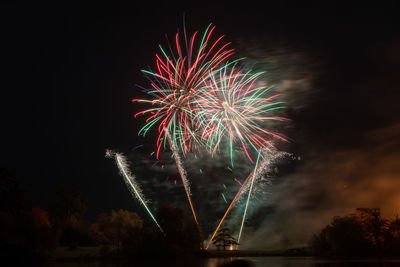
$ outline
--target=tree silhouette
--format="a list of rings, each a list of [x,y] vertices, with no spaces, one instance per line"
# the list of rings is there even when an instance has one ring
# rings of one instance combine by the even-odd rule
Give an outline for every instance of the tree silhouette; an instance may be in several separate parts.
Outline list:
[[[141,230],[143,226],[143,221],[136,212],[132,212],[125,210],[120,209],[116,211],[112,210],[111,214],[101,214],[96,222],[93,227],[104,245],[111,245],[116,246],[120,248],[122,244],[126,239],[131,238],[131,232],[137,230]]]
[[[26,261],[28,262],[41,261],[51,256],[56,247],[57,237],[51,227],[52,226],[46,211],[34,205],[27,192],[22,189],[14,173],[4,168],[0,168],[0,250],[2,254],[2,258],[3,262],[11,261],[13,262]]]
[[[8,169],[4,168],[0,168],[0,197],[1,197],[5,196],[8,192],[17,190],[19,186],[19,185],[18,181],[17,181],[15,173],[14,173]]]
[[[232,237],[231,232],[228,228],[221,228],[217,233],[213,241],[213,243],[217,248],[217,250],[221,250],[222,247],[224,251],[225,249],[226,251],[226,247],[229,247],[233,245],[239,245],[234,237]]]
[[[86,206],[84,205],[79,191],[75,189],[57,189],[57,198],[55,202],[49,207],[49,212],[51,223],[53,227],[53,230],[57,233],[60,245],[67,246],[71,249],[73,249],[82,244],[83,231],[80,228],[82,220],[82,216],[86,210]]]
[[[6,211],[10,212],[14,214],[18,213],[22,211],[26,211],[28,212],[32,209],[34,205],[29,196],[27,192],[20,187],[20,184],[16,177],[15,173],[5,168],[0,168],[0,211]]]
[[[358,208],[355,213],[341,217],[337,216],[333,218],[332,222],[328,225],[317,235],[315,235],[312,241],[312,245],[318,255],[339,256],[400,256],[400,221],[397,215],[394,220],[385,219],[381,216],[381,212],[379,208]]]
[[[87,209],[83,202],[81,198],[80,192],[74,189],[61,189],[57,191],[58,198],[55,203],[51,206],[49,210],[50,216],[56,226],[64,226],[68,222],[75,219],[79,219]]]
[[[360,222],[364,229],[367,234],[367,237],[376,248],[376,249],[380,251],[383,249],[384,237],[384,232],[386,232],[389,223],[387,219],[382,218],[380,208],[356,208],[357,213],[356,216]]]
[[[157,217],[160,224],[164,230],[166,235],[164,239],[166,243],[164,249],[170,253],[178,255],[181,253],[194,253],[200,250],[200,242],[202,242],[199,232],[193,220],[185,214],[183,210],[179,208],[176,208],[164,205],[160,207],[157,213]]]

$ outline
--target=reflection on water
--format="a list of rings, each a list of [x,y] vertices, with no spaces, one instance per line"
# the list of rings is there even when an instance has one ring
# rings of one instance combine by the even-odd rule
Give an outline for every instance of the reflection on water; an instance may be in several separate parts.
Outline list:
[[[233,265],[234,261],[239,259],[248,261],[248,264],[243,266],[251,266],[258,267],[262,266],[273,267],[290,267],[294,266],[299,267],[354,267],[353,266],[359,267],[363,266],[370,267],[376,267],[374,266],[385,267],[400,266],[400,260],[349,260],[345,261],[333,260],[324,260],[311,257],[243,257],[239,258],[212,258],[201,260],[196,259],[183,261],[170,261],[172,260],[160,261],[134,262],[124,263],[114,263],[92,262],[59,262],[50,264],[47,266],[64,267],[141,267],[151,267],[155,266],[174,267],[203,267],[236,266],[241,266],[243,265]]]

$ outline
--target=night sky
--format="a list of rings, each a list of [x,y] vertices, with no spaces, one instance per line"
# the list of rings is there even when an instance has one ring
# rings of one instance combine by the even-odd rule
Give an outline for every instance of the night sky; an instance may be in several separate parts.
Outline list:
[[[55,199],[57,188],[78,188],[88,208],[87,218],[95,218],[99,212],[122,208],[140,211],[139,205],[132,200],[113,163],[104,157],[105,148],[114,148],[127,154],[132,162],[132,168],[142,175],[153,175],[148,168],[155,159],[148,156],[156,144],[150,136],[145,138],[136,136],[144,120],[133,119],[133,115],[141,107],[130,102],[132,98],[145,96],[136,85],[148,84],[140,70],[153,65],[158,44],[166,44],[165,34],[172,36],[181,25],[184,12],[189,31],[204,30],[211,21],[216,27],[217,34],[224,34],[238,52],[267,70],[270,79],[284,95],[288,107],[284,114],[292,120],[281,130],[294,141],[284,148],[302,159],[281,171],[268,193],[271,197],[269,204],[262,207],[269,212],[270,230],[276,217],[282,232],[299,210],[309,214],[323,214],[316,227],[332,215],[353,209],[361,205],[377,205],[391,212],[400,211],[400,193],[393,188],[399,188],[400,130],[399,109],[400,89],[400,37],[395,6],[373,5],[295,4],[285,1],[266,1],[264,7],[249,3],[222,5],[193,2],[193,6],[159,5],[151,2],[147,5],[104,3],[80,1],[80,4],[1,4],[2,66],[1,103],[2,129],[0,166],[14,171],[21,185],[40,206],[46,207]],[[157,187],[147,185],[156,206],[165,201],[175,203],[167,190],[157,194]],[[265,218],[254,210],[254,227],[261,229]],[[184,194],[177,189],[170,187],[172,194]],[[209,206],[198,199],[199,209]],[[346,195],[343,188],[354,191]],[[138,144],[144,147],[132,151]]]

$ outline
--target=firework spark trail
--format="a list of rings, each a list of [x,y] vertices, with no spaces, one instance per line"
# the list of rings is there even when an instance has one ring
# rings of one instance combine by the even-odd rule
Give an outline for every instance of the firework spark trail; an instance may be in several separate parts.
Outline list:
[[[197,131],[198,126],[193,120],[194,116],[193,109],[193,97],[203,86],[205,78],[219,68],[221,63],[234,54],[234,49],[229,49],[230,42],[223,41],[223,35],[216,39],[212,38],[215,27],[210,24],[206,29],[200,39],[197,31],[193,34],[188,43],[186,29],[184,29],[184,39],[183,46],[180,38],[180,34],[176,33],[174,40],[174,50],[168,42],[170,49],[170,54],[167,54],[160,44],[159,48],[161,52],[156,54],[155,70],[141,70],[150,82],[150,88],[144,89],[146,93],[150,95],[153,99],[133,99],[132,102],[141,102],[151,104],[152,107],[141,111],[135,114],[135,117],[141,114],[147,116],[146,123],[138,133],[145,136],[150,129],[156,127],[159,132],[156,143],[157,147],[156,156],[158,158],[162,146],[165,147],[166,141],[164,128],[168,129],[177,148],[181,150],[184,155],[191,151],[193,146],[201,145],[200,135]]]
[[[236,203],[244,188],[247,184],[249,180],[252,175],[252,173],[250,173],[250,174],[243,183],[239,190],[230,204],[227,209],[224,215],[220,221],[217,227],[209,241],[206,247],[207,250],[219,229],[226,217],[229,213],[232,208]]]
[[[165,129],[165,134],[168,140],[168,142],[173,153],[178,170],[185,190],[192,212],[195,221],[198,228],[200,229],[200,226],[194,209],[190,194],[190,186],[189,182],[187,178],[186,172],[183,166],[183,164],[179,155],[179,152],[168,130],[169,129]]]
[[[258,165],[257,169],[255,168],[253,172],[256,171],[255,176],[255,181],[257,181],[261,178],[264,173],[271,170],[270,167],[274,166],[273,165],[277,160],[282,158],[286,156],[292,156],[292,154],[287,152],[277,151],[275,150],[271,152],[266,149],[264,149],[264,151],[260,153],[261,160]],[[241,199],[250,189],[251,184],[246,180],[243,184],[243,187],[238,197],[237,201],[238,203]]]
[[[287,118],[275,116],[275,112],[283,108],[280,102],[275,101],[279,94],[268,96],[271,87],[267,87],[257,82],[262,72],[254,73],[252,69],[239,66],[240,58],[230,62],[226,61],[234,54],[234,50],[229,48],[230,43],[222,41],[225,36],[221,36],[214,41],[210,38],[215,29],[209,24],[197,45],[197,31],[188,40],[184,27],[184,42],[182,47],[179,32],[175,36],[175,50],[168,44],[170,51],[169,56],[160,45],[161,54],[156,54],[155,70],[141,70],[150,82],[150,88],[144,89],[153,99],[133,99],[132,102],[141,102],[151,104],[151,108],[136,113],[135,117],[141,114],[147,116],[146,122],[138,134],[146,135],[152,127],[158,130],[156,157],[159,158],[160,150],[168,143],[175,159],[196,224],[201,232],[200,226],[191,200],[189,182],[179,154],[180,150],[185,155],[196,148],[205,146],[211,154],[215,154],[219,149],[222,140],[225,136],[228,140],[231,162],[233,167],[234,146],[239,145],[252,163],[249,147],[258,153],[264,149],[275,150],[272,138],[287,141],[285,137],[266,129],[266,124],[270,121],[283,121]],[[244,191],[249,190],[250,175],[242,186],[221,222]],[[254,173],[253,181],[257,180],[258,173]]]
[[[251,68],[246,71],[246,67],[238,67],[239,60],[235,62],[227,62],[224,66],[209,74],[204,81],[204,86],[194,97],[195,104],[193,110],[196,114],[196,118],[202,131],[202,137],[205,141],[205,146],[210,153],[214,154],[218,151],[222,143],[222,139],[226,137],[231,160],[231,164],[233,167],[234,147],[234,143],[240,146],[250,161],[253,162],[251,157],[249,147],[258,153],[262,149],[276,150],[273,140],[289,141],[285,137],[268,129],[267,124],[273,121],[284,121],[288,119],[274,114],[283,109],[283,102],[276,101],[280,94],[269,94],[273,86],[265,86],[259,79],[263,73],[261,72],[254,73]]]
[[[261,175],[278,159],[291,154],[286,152],[276,152],[269,155],[264,151],[264,156],[261,161],[258,165],[258,169],[256,169],[248,175],[248,176],[242,184],[235,196],[228,207],[224,215],[220,221],[212,236],[207,244],[206,249],[208,249],[211,243],[222,224],[227,216],[231,210],[235,205],[244,195],[250,188],[251,185],[249,183],[252,177],[254,178],[254,181],[258,180]],[[253,172],[255,175],[253,176]]]
[[[141,70],[150,82],[150,88],[144,90],[153,98],[151,99],[133,99],[132,102],[141,102],[151,104],[152,107],[141,111],[135,114],[135,117],[142,114],[147,116],[146,123],[138,133],[144,135],[152,128],[157,127],[158,135],[156,142],[156,158],[159,158],[161,147],[165,148],[167,141],[174,155],[174,156],[196,224],[201,235],[201,229],[190,197],[189,184],[179,153],[179,148],[185,156],[193,147],[197,147],[201,145],[201,137],[198,131],[198,124],[194,121],[193,104],[193,97],[203,86],[205,78],[212,73],[228,58],[234,54],[234,49],[227,48],[231,42],[223,42],[224,35],[213,41],[211,37],[216,27],[210,24],[206,29],[198,45],[195,43],[198,32],[194,33],[187,43],[186,28],[184,28],[184,35],[185,39],[182,47],[178,32],[175,36],[175,52],[170,48],[171,55],[168,55],[163,48],[159,46],[161,54],[156,54],[156,66],[155,70]]]
[[[272,165],[277,159],[281,158],[286,155],[290,155],[292,154],[286,152],[274,151],[275,152],[269,155],[268,154],[264,152],[262,156],[262,152],[260,152],[258,156],[256,166],[253,177],[251,180],[250,186],[246,202],[244,213],[242,219],[241,225],[237,241],[239,243],[241,238],[244,226],[244,221],[245,223],[248,208],[255,181],[264,174],[267,169],[272,166]],[[264,158],[259,166],[258,165],[259,160],[260,156],[264,157]],[[242,190],[245,191],[247,190]]]
[[[242,183],[240,181],[235,178],[233,178],[241,187],[242,185]]]
[[[221,192],[222,197],[226,204],[228,203],[224,194],[222,193]]]
[[[162,228],[159,224],[155,217],[147,205],[147,202],[143,195],[142,191],[138,184],[137,185],[135,179],[137,178],[130,171],[128,167],[128,165],[126,157],[121,153],[112,152],[111,150],[106,150],[106,157],[110,158],[114,158],[118,168],[132,196],[134,196],[143,206],[162,233],[164,233],[163,229]]]
[[[255,170],[252,179],[251,178],[251,183],[248,195],[244,212],[238,237],[237,242],[239,244],[242,233],[243,228],[245,219],[247,214],[247,211],[251,195],[254,184],[255,179],[257,176],[258,172],[257,167],[258,169],[259,158],[261,153],[258,154]]]
[[[199,126],[202,130],[202,139],[204,139],[207,150],[213,155],[218,151],[224,137],[228,139],[228,148],[230,152],[231,165],[233,166],[234,149],[233,144],[239,144],[249,160],[253,163],[247,147],[251,147],[258,153],[257,162],[258,163],[260,154],[266,153],[266,151],[275,151],[275,146],[272,139],[277,139],[283,141],[288,141],[285,137],[266,129],[266,124],[271,121],[283,121],[288,119],[273,114],[283,108],[281,105],[283,102],[274,101],[280,94],[269,95],[272,86],[267,87],[257,82],[262,73],[254,73],[251,69],[247,70],[243,67],[237,67],[238,62],[227,63],[217,71],[211,73],[204,82],[204,86],[195,96],[196,106],[193,110],[196,114]],[[261,173],[257,164],[254,169],[252,183],[249,185],[251,174],[242,185],[218,225],[206,247],[207,250],[227,215],[240,198],[244,195],[243,193],[247,191],[251,192],[255,182]],[[260,165],[262,170],[269,160],[263,159]]]

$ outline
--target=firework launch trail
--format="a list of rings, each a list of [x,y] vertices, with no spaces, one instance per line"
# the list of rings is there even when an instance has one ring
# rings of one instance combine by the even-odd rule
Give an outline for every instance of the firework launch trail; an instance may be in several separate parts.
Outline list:
[[[249,195],[252,190],[255,182],[260,179],[263,174],[279,159],[285,156],[290,156],[290,153],[284,152],[276,151],[272,153],[266,153],[267,150],[264,150],[264,152],[258,156],[263,158],[259,161],[254,170],[248,176],[242,184],[234,198],[231,202],[223,216],[219,222],[212,236],[206,245],[206,249],[208,249],[212,242],[216,234],[220,228],[222,224],[231,210],[236,204],[243,196],[249,189]],[[246,205],[250,200],[249,196]],[[247,209],[245,209],[245,210],[247,214]],[[243,227],[241,225],[241,230]],[[251,181],[251,184],[248,183]],[[259,160],[259,158],[256,159]]]
[[[193,206],[193,205],[190,192],[190,186],[189,182],[187,178],[187,174],[183,166],[183,164],[179,154],[179,152],[168,130],[169,129],[165,129],[167,138],[171,149],[173,153],[176,164],[177,167],[184,187],[189,204],[196,224],[199,228],[200,230],[200,227],[195,210]]]
[[[123,178],[132,196],[134,196],[143,206],[149,215],[163,234],[164,232],[162,228],[149,208],[146,200],[143,195],[142,191],[140,187],[136,182],[136,177],[129,171],[128,163],[126,157],[122,153],[114,152],[110,150],[106,150],[106,157],[110,158],[114,158],[121,175]]]

